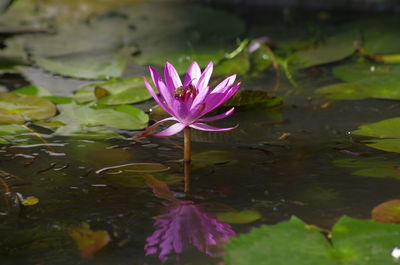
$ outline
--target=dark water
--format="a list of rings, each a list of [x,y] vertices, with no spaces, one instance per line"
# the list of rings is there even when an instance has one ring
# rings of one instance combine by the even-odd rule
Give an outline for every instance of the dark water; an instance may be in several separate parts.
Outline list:
[[[235,210],[254,209],[263,217],[252,224],[231,225],[237,233],[249,232],[252,226],[277,223],[295,215],[307,222],[329,229],[341,215],[347,215],[358,218],[369,218],[371,209],[381,202],[398,197],[399,179],[363,177],[352,175],[352,169],[336,167],[333,160],[355,157],[344,150],[389,160],[397,156],[370,148],[360,143],[361,139],[348,133],[362,124],[398,116],[400,112],[398,102],[387,100],[333,101],[326,107],[322,106],[330,100],[314,95],[313,91],[322,85],[331,83],[335,79],[330,74],[330,66],[322,66],[316,75],[304,69],[297,79],[298,87],[294,87],[282,78],[280,90],[272,92],[284,96],[284,106],[276,109],[255,109],[239,110],[231,117],[217,124],[221,126],[239,124],[240,128],[228,133],[193,132],[193,153],[199,153],[213,150],[226,152],[223,162],[215,164],[211,160],[204,164],[194,161],[191,173],[191,190],[189,199],[200,205],[204,211],[213,214],[228,209]],[[179,136],[166,139],[149,138],[142,142],[123,140],[84,140],[64,138],[43,139],[49,144],[34,147],[2,146],[0,154],[0,174],[12,190],[25,196],[35,196],[41,201],[36,205],[22,208],[16,206],[9,198],[0,201],[0,264],[9,265],[69,265],[76,264],[111,265],[160,264],[157,254],[145,257],[146,238],[154,232],[154,217],[166,211],[165,200],[156,197],[145,183],[140,173],[125,174],[123,178],[134,179],[129,183],[111,175],[95,173],[102,168],[130,163],[161,163],[171,168],[164,176],[173,192],[183,192],[181,159],[183,139]],[[112,240],[105,248],[89,259],[81,258],[73,240],[66,231],[67,228],[80,226],[81,222],[87,222],[93,230],[103,230],[108,232]],[[190,246],[177,260],[173,254],[166,264],[216,264],[220,259],[214,259]],[[268,71],[264,76],[244,80],[245,86],[252,89],[271,90],[274,83],[274,71]],[[283,133],[291,133],[287,139],[278,140]]]

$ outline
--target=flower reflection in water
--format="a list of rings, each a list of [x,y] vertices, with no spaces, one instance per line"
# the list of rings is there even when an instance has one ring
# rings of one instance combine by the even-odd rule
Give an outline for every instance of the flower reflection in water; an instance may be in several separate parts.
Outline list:
[[[168,259],[168,255],[173,252],[177,254],[181,253],[190,246],[194,246],[199,250],[212,257],[216,257],[222,254],[221,246],[231,237],[236,235],[230,225],[219,221],[210,214],[205,212],[201,205],[197,205],[190,201],[175,202],[174,206],[165,213],[157,217],[154,225],[157,229],[152,235],[147,238],[147,243],[145,246],[146,255],[159,253],[160,260],[164,262]]]

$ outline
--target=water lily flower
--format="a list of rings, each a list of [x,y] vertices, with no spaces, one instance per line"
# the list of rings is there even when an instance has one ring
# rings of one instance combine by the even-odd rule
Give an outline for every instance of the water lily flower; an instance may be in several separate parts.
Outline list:
[[[173,253],[180,254],[187,248],[191,246],[195,247],[200,251],[210,256],[215,257],[219,256],[223,254],[222,247],[231,237],[237,235],[229,224],[220,221],[208,213],[204,211],[203,207],[197,205],[190,201],[181,201],[171,208],[165,213],[157,217],[154,226],[157,228],[152,235],[147,238],[147,243],[144,248],[147,255],[158,254],[161,261],[164,262],[168,259],[169,254]]]
[[[171,117],[158,121],[143,132],[140,136],[146,136],[159,125],[168,121],[174,121],[178,122],[160,132],[153,134],[153,136],[164,137],[170,136],[178,133],[188,127],[204,131],[228,131],[236,128],[238,126],[227,128],[216,128],[205,123],[225,118],[233,113],[234,107],[224,113],[215,116],[203,118],[203,116],[215,109],[226,101],[238,90],[240,83],[234,84],[237,75],[231,75],[221,82],[212,90],[209,86],[209,82],[213,69],[213,62],[209,63],[202,73],[197,62],[193,62],[188,69],[183,84],[174,66],[167,61],[164,70],[164,81],[154,68],[150,66],[149,69],[153,82],[161,97],[159,97],[144,77],[144,82],[148,90],[156,101]]]

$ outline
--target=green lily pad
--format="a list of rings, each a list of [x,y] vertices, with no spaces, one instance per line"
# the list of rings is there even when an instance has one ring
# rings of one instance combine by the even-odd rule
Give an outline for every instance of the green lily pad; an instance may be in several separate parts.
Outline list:
[[[400,131],[398,131],[400,128],[400,118],[393,118],[389,119],[370,124],[360,126],[357,130],[352,131],[353,134],[358,135],[380,138],[382,139],[373,139],[365,141],[367,145],[372,147],[378,149],[390,152],[400,152]]]
[[[254,222],[262,218],[261,214],[257,211],[251,210],[244,210],[242,211],[223,212],[215,214],[217,218],[218,219],[223,222],[233,224],[245,224]]]
[[[99,108],[95,109],[85,105],[67,104],[68,105],[63,105],[61,114],[53,119],[68,125],[71,130],[64,131],[63,135],[73,134],[76,132],[89,131],[91,127],[98,126],[102,126],[120,129],[135,130],[146,128],[148,121],[148,115],[139,109],[128,105],[120,105],[116,107]],[[63,132],[62,128],[56,132],[57,133]]]
[[[369,177],[375,177],[380,178],[385,177],[400,178],[400,160],[396,159],[387,159],[379,157],[362,157],[356,158],[340,159],[334,160],[334,164],[339,167],[352,168],[356,170],[352,172],[353,175]]]
[[[244,108],[245,107],[257,107],[270,108],[282,105],[283,101],[283,98],[278,96],[272,98],[267,92],[258,90],[242,90],[237,92],[236,92],[234,96],[223,105],[230,107],[232,106]]]
[[[27,95],[31,95],[41,97],[51,96],[51,94],[46,90],[38,86],[33,85],[29,85],[29,86],[22,87],[14,90],[11,92],[14,93]]]
[[[338,34],[327,37],[325,41],[318,45],[298,52],[294,55],[290,62],[297,68],[305,68],[317,65],[323,64],[330,63],[342,60],[355,52],[355,47],[354,43],[359,39],[359,35],[357,31],[351,30],[347,30],[349,31],[344,31]]]
[[[47,100],[39,97],[34,96],[17,94],[11,93],[0,94],[0,123],[13,124],[11,123],[21,124],[28,120],[45,120],[52,117],[56,114],[56,108],[54,104]]]
[[[97,19],[89,24],[82,24],[76,22],[59,27],[57,34],[53,35],[31,36],[26,37],[25,41],[31,52],[33,61],[38,65],[48,71],[73,77],[88,79],[101,79],[111,77],[119,77],[124,70],[127,62],[127,58],[131,52],[136,49],[125,43],[125,39],[128,34],[128,26],[123,19],[113,18],[107,19]]]
[[[400,99],[400,93],[398,88],[400,85],[400,67],[396,66],[377,65],[369,64],[349,64],[334,68],[333,74],[344,81],[348,81],[348,83],[340,83],[326,86],[321,88],[316,91],[317,93],[324,94],[329,98],[343,100],[353,100],[369,98]]]
[[[364,37],[365,41],[363,47],[370,53],[378,54],[399,53],[400,51],[400,35],[399,27],[400,25],[397,19],[393,20],[389,19],[385,21],[383,18],[379,20],[371,21],[368,26],[369,27],[364,29]]]
[[[312,265],[335,265],[340,264],[328,258],[330,256],[331,246],[321,233],[313,229],[308,229],[306,224],[296,217],[292,217],[290,221],[271,226],[264,225],[259,228],[255,228],[249,234],[243,234],[236,238],[231,239],[225,247],[225,252],[224,259],[227,265],[247,265],[251,264],[268,265],[283,265],[294,264],[299,265],[303,264]]]
[[[259,228],[253,229],[251,232],[232,239],[225,247],[225,261],[227,265],[246,265],[250,264],[271,265],[290,264],[303,265],[343,265],[347,264],[358,265],[374,265],[379,264],[386,265],[397,264],[396,260],[391,256],[391,251],[398,246],[398,239],[400,235],[400,226],[393,224],[384,224],[369,220],[359,220],[344,216],[333,227],[331,236],[332,240],[332,244],[325,238],[323,234],[306,224],[296,217],[292,217],[289,221],[270,226],[265,225]]]
[[[371,215],[373,219],[379,222],[386,223],[400,223],[400,200],[398,199],[394,199],[396,200],[392,200],[384,202],[373,208],[372,212],[371,210]]]
[[[110,105],[114,105],[140,102],[152,98],[145,86],[142,77],[135,77],[131,78],[120,80],[113,79],[106,82],[95,84],[91,84],[78,89],[75,95],[75,100],[79,103],[85,103],[96,100],[95,90],[97,86],[108,91],[111,95],[106,95],[97,100],[97,104]]]

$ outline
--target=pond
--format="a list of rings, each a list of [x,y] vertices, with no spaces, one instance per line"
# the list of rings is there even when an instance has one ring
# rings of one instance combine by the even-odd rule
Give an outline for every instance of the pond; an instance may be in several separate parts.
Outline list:
[[[398,264],[395,248],[400,246],[400,227],[371,221],[371,210],[374,219],[381,222],[399,222],[399,201],[386,213],[374,212],[379,204],[399,198],[400,176],[400,102],[400,21],[397,14],[367,13],[233,6],[221,6],[176,2],[120,1],[37,1],[19,0],[4,10],[0,18],[0,34],[3,42],[0,52],[1,89],[0,100],[0,265],[58,265],[89,264],[93,265],[208,264],[349,264]],[[147,66],[152,64],[161,74],[166,61],[171,62],[182,77],[192,61],[197,61],[203,69],[211,60],[215,63],[210,85],[214,87],[226,77],[235,73],[242,86],[235,96],[213,113],[218,114],[234,106],[236,111],[228,118],[211,123],[217,127],[240,126],[230,132],[209,132],[192,130],[192,160],[190,169],[184,174],[182,133],[167,138],[137,137],[147,126],[168,116],[151,97],[143,84],[143,76],[151,81]],[[353,236],[344,243],[339,234],[347,224],[362,233],[360,247],[353,247]],[[371,231],[391,231],[380,238]],[[333,234],[334,249],[330,244]]]

